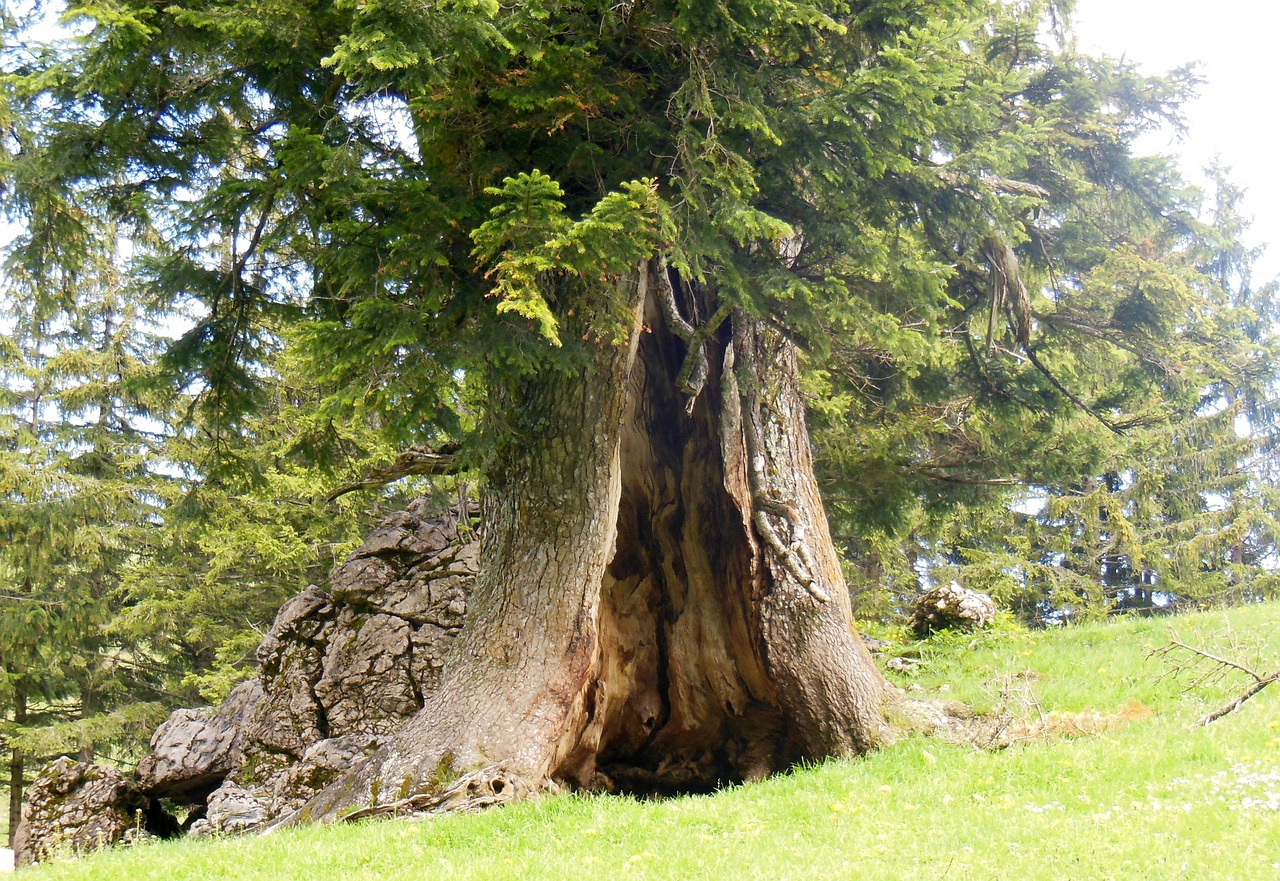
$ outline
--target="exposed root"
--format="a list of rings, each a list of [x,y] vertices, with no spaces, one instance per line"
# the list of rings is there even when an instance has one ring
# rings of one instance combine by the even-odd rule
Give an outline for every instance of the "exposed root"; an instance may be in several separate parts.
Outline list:
[[[768,495],[765,468],[764,445],[756,422],[758,407],[753,395],[749,397],[739,386],[734,370],[736,349],[741,348],[743,359],[750,359],[749,345],[738,346],[732,341],[726,349],[722,381],[725,399],[738,399],[741,426],[747,449],[748,477],[754,509],[752,520],[758,534],[768,548],[779,560],[793,579],[803,587],[816,602],[828,603],[832,598],[816,581],[812,574],[814,566],[806,541],[807,527],[799,518],[794,506]],[[788,524],[791,538],[790,543],[784,542],[769,519],[770,514]],[[744,314],[739,310],[734,321],[745,322]]]
[[[508,771],[504,765],[491,765],[465,775],[441,791],[416,795],[390,803],[363,808],[344,815],[341,819],[348,822],[376,817],[419,817],[429,815],[462,812],[473,812],[526,799],[539,793],[556,791],[557,787],[548,781],[533,783]]]

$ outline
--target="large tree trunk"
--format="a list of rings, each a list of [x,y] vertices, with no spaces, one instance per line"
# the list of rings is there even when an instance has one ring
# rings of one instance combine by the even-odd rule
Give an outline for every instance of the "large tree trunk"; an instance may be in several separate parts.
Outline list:
[[[849,602],[813,475],[794,349],[779,334],[739,311],[705,339],[705,383],[693,401],[676,386],[690,344],[664,319],[659,296],[673,281],[679,310],[693,325],[712,313],[712,294],[681,283],[662,268],[647,268],[621,287],[633,315],[628,341],[595,345],[580,373],[551,372],[530,382],[486,492],[482,569],[470,600],[467,624],[447,663],[442,684],[390,745],[313,800],[299,815],[313,818],[428,792],[466,771],[489,766],[534,785],[551,779],[593,789],[683,790],[757,778],[801,760],[863,753],[884,734],[885,685],[850,624]]]

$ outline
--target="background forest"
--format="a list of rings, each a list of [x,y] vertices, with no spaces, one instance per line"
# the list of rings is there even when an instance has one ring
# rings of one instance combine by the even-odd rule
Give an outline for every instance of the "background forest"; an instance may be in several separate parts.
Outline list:
[[[494,35],[463,26],[435,34],[393,30],[400,3],[320,4],[303,17],[288,3],[208,3],[180,9],[165,65],[142,64],[137,53],[154,38],[145,3],[69,2],[58,35],[38,38],[47,9],[5,7],[0,55],[0,206],[16,231],[5,249],[0,312],[0,724],[13,795],[43,758],[67,751],[129,763],[172,707],[215,702],[253,669],[254,651],[283,600],[325,577],[381,516],[424,494],[444,509],[483,479],[486,382],[553,349],[551,315],[517,283],[546,270],[547,253],[521,256],[472,236],[506,286],[460,303],[435,292],[451,256],[418,232],[447,198],[484,217],[499,198],[538,209],[546,193],[433,193],[431,163],[415,146],[428,115],[387,85],[441,50],[483,53]],[[1151,79],[1126,62],[1079,55],[1069,35],[1070,4],[883,1],[854,4],[773,3],[796,21],[836,6],[865,26],[829,34],[875,47],[852,105],[819,107],[830,72],[787,58],[792,80],[712,85],[668,108],[602,107],[626,87],[594,69],[571,107],[524,81],[486,99],[560,127],[614,125],[613,113],[729,117],[734,128],[680,146],[724,161],[680,196],[718,200],[744,251],[760,240],[788,247],[787,221],[845,249],[829,277],[757,291],[744,279],[742,298],[799,343],[818,473],[859,619],[893,625],[928,585],[956,578],[1034,626],[1109,614],[1117,608],[1264,602],[1277,594],[1276,284],[1253,279],[1237,185],[1219,168],[1208,193],[1187,186],[1167,158],[1133,155],[1129,145],[1147,130],[1172,123],[1196,83],[1186,70]],[[866,176],[812,218],[771,216],[783,197],[734,165],[742,131],[818,157],[852,154]],[[345,485],[391,468],[405,450],[453,448],[473,450],[475,469],[447,477],[412,476],[335,496]],[[760,116],[756,93],[776,88],[828,124],[821,138],[792,119]],[[632,4],[577,4],[609,26]],[[480,113],[478,97],[440,96],[451,114]],[[308,79],[273,58],[314,52]],[[572,39],[548,65],[579,62]],[[772,46],[743,49],[744,68]],[[623,160],[583,155],[582,168]],[[512,226],[554,220],[530,212]]]

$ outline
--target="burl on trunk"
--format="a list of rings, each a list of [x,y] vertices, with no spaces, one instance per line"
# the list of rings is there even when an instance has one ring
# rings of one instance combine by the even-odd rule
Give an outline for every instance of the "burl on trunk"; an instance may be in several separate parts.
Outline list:
[[[508,440],[487,480],[481,560],[464,630],[452,648],[440,686],[388,744],[314,798],[294,819],[316,819],[431,792],[483,767],[522,788],[556,780],[591,789],[687,790],[758,778],[800,760],[863,753],[885,734],[886,686],[851,625],[848,597],[813,475],[794,347],[778,332],[741,309],[719,308],[712,290],[685,281],[664,266],[650,263],[618,286],[630,312],[629,340],[594,344],[577,371],[550,371],[524,383],[514,396]]]

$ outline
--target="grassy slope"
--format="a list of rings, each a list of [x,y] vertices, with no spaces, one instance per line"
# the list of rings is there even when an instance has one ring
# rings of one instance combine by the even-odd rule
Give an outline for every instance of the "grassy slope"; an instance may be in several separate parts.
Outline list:
[[[1164,620],[1129,620],[1042,634],[1011,633],[927,649],[924,669],[914,679],[926,691],[990,707],[1001,684],[1027,685],[1044,710],[1118,712],[1141,705],[1156,712],[1100,734],[1035,742],[993,754],[916,738],[854,763],[836,762],[715,795],[648,803],[602,796],[549,799],[476,816],[305,829],[249,839],[157,844],[39,868],[26,876],[32,881],[59,879],[314,879],[320,881],[405,878],[536,878],[925,879],[1249,879],[1280,878],[1280,684],[1209,728],[1190,730],[1187,724],[1235,692],[1234,681],[1187,696],[1171,680],[1155,681],[1165,666],[1145,653],[1166,641],[1170,625],[1186,640],[1209,643],[1228,630],[1261,642],[1268,670],[1280,665],[1280,605]]]

